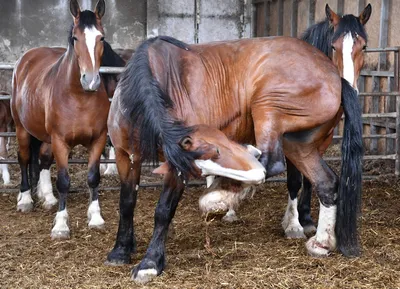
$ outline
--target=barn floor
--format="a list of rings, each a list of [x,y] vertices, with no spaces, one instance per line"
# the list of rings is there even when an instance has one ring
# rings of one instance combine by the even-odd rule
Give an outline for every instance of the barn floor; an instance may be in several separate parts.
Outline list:
[[[175,236],[169,240],[167,247],[167,267],[164,273],[147,286],[153,288],[400,288],[400,184],[395,182],[375,182],[364,182],[363,208],[361,232],[363,253],[360,258],[348,259],[336,253],[325,259],[318,259],[307,256],[303,240],[288,240],[284,238],[280,224],[286,205],[287,198],[285,184],[269,183],[259,187],[253,199],[245,200],[239,212],[242,221],[232,224],[226,224],[216,219],[210,223],[207,232],[210,239],[210,247],[206,246],[206,225],[199,214],[197,203],[203,188],[188,188],[179,206],[175,219]],[[68,205],[70,219],[71,239],[64,241],[50,241],[50,232],[55,211],[47,212],[37,206],[31,214],[16,213],[16,194],[0,193],[0,288],[138,288],[130,279],[131,265],[112,267],[104,265],[106,255],[113,246],[118,223],[118,193],[114,191],[102,192],[101,201],[102,212],[107,226],[103,231],[89,230],[86,225],[87,193],[70,194]],[[133,264],[137,264],[143,256],[152,233],[154,209],[158,198],[158,189],[149,188],[140,190],[135,218],[137,244],[137,254],[133,256]],[[84,186],[86,169],[75,166],[71,177],[74,182],[72,186]],[[112,176],[103,179],[102,185],[118,185],[117,177]],[[16,173],[16,166],[11,166],[12,175]],[[314,202],[314,213],[317,209]],[[13,185],[19,183],[15,179]]]

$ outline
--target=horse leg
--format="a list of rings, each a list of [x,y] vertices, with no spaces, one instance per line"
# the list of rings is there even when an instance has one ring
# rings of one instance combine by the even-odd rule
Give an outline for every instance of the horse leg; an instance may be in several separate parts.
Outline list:
[[[8,165],[6,164],[0,164],[0,167],[3,181],[4,185],[8,185],[10,182],[10,175],[8,169]],[[0,159],[6,159],[8,156],[8,150],[5,137],[0,137]],[[0,127],[0,132],[6,132],[7,130],[7,126],[3,125],[1,126]]]
[[[156,208],[154,229],[152,238],[146,253],[139,265],[133,269],[132,274],[133,280],[140,283],[147,283],[155,277],[163,272],[165,265],[165,244],[167,237],[170,223],[175,213],[178,204],[184,189],[184,182],[175,173],[170,172],[165,175],[163,190]]]
[[[106,175],[114,175],[118,173],[117,168],[115,163],[109,163],[108,162],[107,167],[104,173]],[[115,159],[115,150],[113,146],[111,144],[109,152],[109,159]]]
[[[306,238],[303,228],[299,221],[299,218],[297,202],[297,195],[302,183],[302,175],[292,163],[289,159],[286,159],[287,169],[287,186],[289,193],[288,203],[286,211],[282,222],[282,226],[285,232],[285,236],[288,238]]]
[[[314,223],[311,217],[311,204],[312,186],[309,180],[305,177],[303,177],[303,186],[302,191],[300,195],[298,206],[299,215],[299,219],[300,223],[302,226],[305,234],[312,234],[316,232],[316,228]]]
[[[51,239],[62,239],[69,238],[70,232],[68,225],[68,215],[66,205],[66,201],[67,195],[69,191],[70,185],[70,178],[68,174],[68,159],[70,148],[66,143],[56,136],[54,138],[52,135],[52,151],[54,152],[54,156],[56,160],[57,170],[57,177],[56,186],[59,193],[59,207],[54,221],[54,225],[51,232]]]
[[[132,161],[126,152],[120,149],[116,149],[116,160],[121,184],[120,199],[119,225],[115,245],[111,252],[108,254],[106,264],[115,265],[131,263],[131,254],[136,250],[136,244],[134,234],[134,230],[133,219],[139,185],[141,170],[140,154],[135,152],[133,159]]]
[[[18,154],[18,160],[21,172],[21,177],[20,192],[17,199],[17,211],[26,212],[30,212],[33,208],[33,199],[32,201],[30,186],[28,178],[28,167],[30,156],[30,147],[31,135],[21,126],[16,126],[16,134],[18,142],[19,147]]]
[[[338,177],[325,162],[316,149],[310,153],[301,154],[301,151],[287,156],[304,176],[308,177],[316,192],[320,202],[320,208],[318,225],[316,235],[310,238],[306,243],[306,247],[310,255],[315,256],[326,256],[336,248],[336,237],[335,233],[336,213],[336,199],[339,179]],[[304,158],[298,157],[302,155],[306,156]]]
[[[278,117],[271,115],[266,115],[264,110],[256,108],[252,111],[254,123],[254,127],[256,139],[257,147],[262,153],[259,160],[262,163],[266,170],[266,178],[271,177],[281,173],[285,171],[285,157],[283,152],[282,137],[282,133],[279,132],[279,127],[275,125],[278,122],[274,120]]]
[[[53,154],[51,150],[51,145],[46,143],[42,143],[39,156],[40,162],[40,172],[38,185],[37,194],[39,198],[42,202],[42,207],[47,210],[51,209],[58,202],[53,193],[53,189],[51,181],[50,167],[54,159]]]
[[[89,152],[88,173],[88,184],[90,192],[90,204],[87,213],[88,220],[88,224],[89,228],[103,228],[105,222],[101,215],[98,197],[98,188],[100,181],[100,176],[99,163],[102,151],[105,145],[106,139],[106,132],[95,141],[91,144]]]
[[[29,171],[32,193],[36,193],[38,184],[39,176],[39,155],[40,147],[42,142],[35,138],[35,137],[31,136],[30,149],[30,158]]]

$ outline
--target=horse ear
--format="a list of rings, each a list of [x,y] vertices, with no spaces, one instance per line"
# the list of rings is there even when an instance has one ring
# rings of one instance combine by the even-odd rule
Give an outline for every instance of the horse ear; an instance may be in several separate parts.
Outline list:
[[[96,17],[100,19],[104,16],[105,12],[105,1],[103,0],[99,0],[96,5],[95,11]]]
[[[164,162],[164,163],[155,169],[153,171],[154,174],[166,174],[168,173],[170,169],[168,163],[169,162]]]
[[[339,23],[340,19],[340,18],[336,13],[332,11],[328,4],[326,4],[325,10],[327,19],[335,26]]]
[[[188,136],[184,137],[180,142],[180,146],[185,150],[189,151],[193,144],[192,138]]]
[[[372,8],[371,4],[368,4],[361,13],[359,17],[360,21],[362,25],[365,25],[368,21],[372,12]]]
[[[78,18],[81,11],[80,9],[79,2],[78,4],[77,0],[70,0],[70,11],[72,15],[74,18]]]

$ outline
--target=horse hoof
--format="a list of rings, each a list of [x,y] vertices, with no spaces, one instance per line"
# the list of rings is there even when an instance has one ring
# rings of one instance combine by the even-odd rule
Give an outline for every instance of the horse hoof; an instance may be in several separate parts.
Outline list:
[[[237,216],[238,215],[226,215],[221,219],[224,221],[230,223],[236,222],[240,220]]]
[[[134,253],[135,249],[135,245],[133,243],[132,247],[117,247],[111,250],[109,254],[107,256],[107,260],[105,261],[105,265],[116,266],[118,266],[131,263],[131,253]]]
[[[132,278],[136,283],[143,284],[147,283],[153,280],[158,275],[156,269],[150,268],[152,269],[144,269],[137,271],[136,276],[133,275]]]
[[[51,210],[58,202],[58,200],[57,199],[53,197],[54,198],[48,199],[50,200],[45,200],[42,204],[42,208],[48,211],[49,210]]]
[[[70,237],[70,232],[68,231],[60,231],[52,230],[51,233],[51,239],[54,240],[62,240],[69,239]]]
[[[17,211],[19,211],[23,213],[31,212],[33,209],[33,203],[25,203],[23,204],[18,204],[17,207]]]
[[[315,226],[312,224],[307,225],[303,226],[303,230],[306,235],[311,235],[315,234],[316,230],[317,230]]]
[[[329,256],[330,252],[328,246],[326,246],[317,241],[315,236],[313,237],[311,237],[306,243],[306,247],[309,254],[310,255],[314,257],[325,257]]]
[[[93,215],[88,223],[88,227],[91,229],[97,229],[101,230],[105,228],[105,222],[103,218],[99,215]]]
[[[303,229],[295,228],[287,228],[285,231],[285,235],[287,239],[306,239],[306,237],[303,231]]]

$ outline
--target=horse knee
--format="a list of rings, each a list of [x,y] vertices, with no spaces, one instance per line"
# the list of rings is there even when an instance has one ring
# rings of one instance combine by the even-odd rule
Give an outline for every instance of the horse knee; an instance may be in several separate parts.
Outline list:
[[[316,190],[318,196],[320,201],[324,206],[329,207],[336,204],[338,185],[339,183],[339,179],[337,175],[333,173],[333,175],[329,180],[325,180],[316,184],[315,186]]]
[[[94,188],[98,187],[98,186],[100,182],[100,171],[98,166],[93,166],[89,169],[88,176],[88,185],[90,188]]]
[[[60,193],[64,193],[69,191],[70,185],[70,178],[66,169],[61,169],[58,173],[56,184],[57,189]]]

